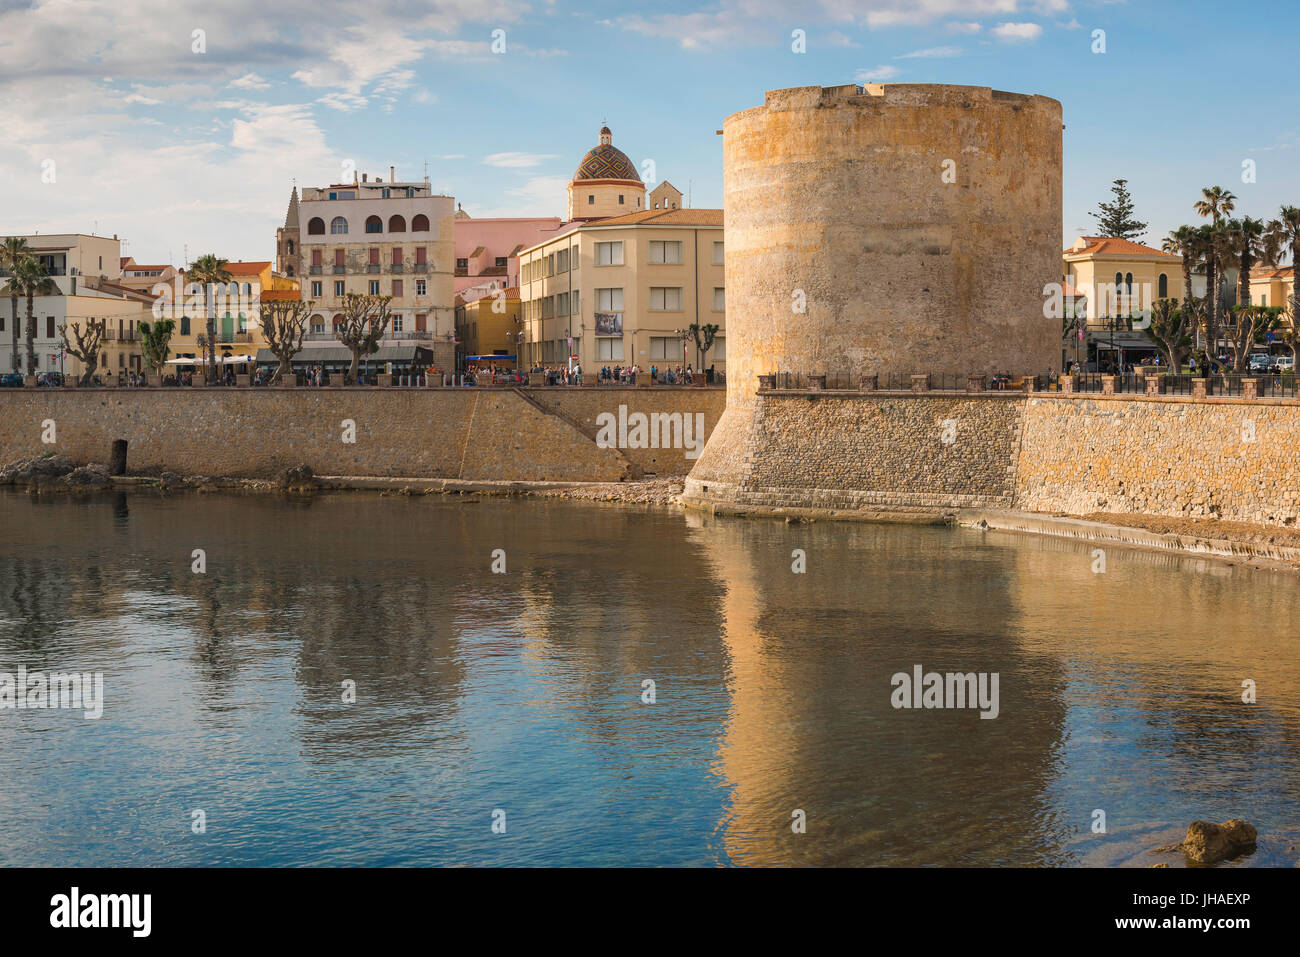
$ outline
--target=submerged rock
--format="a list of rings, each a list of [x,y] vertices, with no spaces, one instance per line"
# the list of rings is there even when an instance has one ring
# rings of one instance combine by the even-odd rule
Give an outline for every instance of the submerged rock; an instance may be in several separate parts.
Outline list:
[[[72,472],[75,467],[67,456],[56,454],[38,457],[9,465],[0,470],[0,485],[13,484],[38,484],[44,480],[60,478]]]
[[[1221,824],[1197,820],[1190,824],[1182,848],[1190,861],[1202,864],[1213,864],[1255,850],[1257,836],[1257,829],[1240,819],[1231,819]]]
[[[302,492],[315,491],[317,487],[311,467],[305,464],[301,464],[287,469],[280,475],[278,483],[279,487],[289,492]]]

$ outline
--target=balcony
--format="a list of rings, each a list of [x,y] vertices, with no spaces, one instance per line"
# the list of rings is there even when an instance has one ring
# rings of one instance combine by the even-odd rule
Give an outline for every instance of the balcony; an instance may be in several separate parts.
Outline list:
[[[413,264],[413,273],[429,273],[429,263],[418,263]]]
[[[338,342],[337,337],[331,332],[319,332],[314,331],[304,334],[304,342]]]
[[[132,330],[118,330],[109,328],[105,330],[103,338],[106,341],[135,342],[138,337],[136,332]]]
[[[342,265],[333,265],[333,275],[346,275],[346,266]]]
[[[377,264],[368,264],[366,267],[366,272],[369,274],[379,274],[382,268]]]
[[[390,330],[384,337],[385,341],[427,341],[432,340],[434,336],[432,332],[427,330],[419,330],[397,331]]]
[[[319,265],[313,265],[309,267],[309,273],[312,275],[321,275],[323,271],[323,267]]]
[[[401,274],[404,272],[404,268],[403,264],[399,263],[393,263],[390,267],[390,272],[394,274]]]

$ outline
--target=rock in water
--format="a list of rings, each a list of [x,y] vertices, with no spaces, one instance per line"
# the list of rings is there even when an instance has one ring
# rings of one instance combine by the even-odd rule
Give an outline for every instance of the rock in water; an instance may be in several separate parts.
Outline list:
[[[308,492],[317,490],[312,471],[309,465],[303,464],[285,470],[280,477],[279,484],[281,488],[291,492]]]
[[[1255,850],[1257,829],[1240,819],[1231,819],[1221,824],[1196,820],[1189,825],[1183,848],[1188,858],[1195,863],[1212,864]]]

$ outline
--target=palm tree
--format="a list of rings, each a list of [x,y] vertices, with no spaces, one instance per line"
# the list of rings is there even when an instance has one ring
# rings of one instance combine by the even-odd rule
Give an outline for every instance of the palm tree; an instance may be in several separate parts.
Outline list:
[[[207,254],[196,260],[187,272],[187,282],[196,282],[202,285],[204,292],[207,340],[211,345],[209,357],[209,381],[216,381],[216,325],[215,302],[211,294],[213,284],[225,284],[232,281],[232,276],[227,269],[228,261],[213,254]]]
[[[1263,221],[1249,217],[1231,220],[1226,225],[1226,242],[1238,267],[1237,306],[1251,306],[1249,289],[1250,273],[1262,255],[1266,260],[1270,251],[1266,247],[1265,239],[1267,227]]]
[[[12,279],[18,263],[32,254],[26,239],[10,236],[0,242],[0,274]],[[11,360],[13,372],[18,372],[21,368],[18,343],[18,300],[21,294],[16,284],[11,281],[6,283],[2,294],[10,297],[12,326],[11,331]]]
[[[1283,252],[1289,250],[1291,258],[1292,272],[1292,303],[1286,304],[1292,308],[1300,293],[1300,289],[1295,284],[1297,266],[1300,262],[1300,208],[1283,205],[1280,210],[1278,218],[1270,222],[1266,227],[1265,246],[1269,261],[1275,263],[1279,261]]]
[[[1188,305],[1192,297],[1192,269],[1196,256],[1195,237],[1197,228],[1187,225],[1183,225],[1172,231],[1162,240],[1162,248],[1164,252],[1181,257],[1184,286],[1183,308],[1185,314],[1189,312]]]
[[[1203,199],[1198,201],[1194,205],[1195,212],[1204,218],[1211,218],[1213,225],[1218,225],[1221,219],[1234,211],[1236,198],[1234,194],[1218,186],[1202,189]]]
[[[38,296],[53,295],[59,292],[57,284],[48,276],[44,264],[38,259],[29,255],[18,263],[10,283],[16,281],[20,290],[26,299],[26,321],[25,340],[27,375],[35,375],[37,366],[35,353],[36,323],[34,315],[34,298]]]

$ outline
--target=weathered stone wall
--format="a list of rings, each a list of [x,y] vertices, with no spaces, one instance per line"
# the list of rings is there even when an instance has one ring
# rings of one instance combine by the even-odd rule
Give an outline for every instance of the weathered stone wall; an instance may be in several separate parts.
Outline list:
[[[1023,446],[1017,473],[1017,507],[1028,511],[1061,512],[1077,515],[1103,512],[1220,519],[1269,525],[1294,526],[1300,513],[1300,403],[1292,401],[1191,400],[1174,397],[1147,398],[1135,396],[1074,398],[1034,396],[1026,404]]]
[[[686,483],[687,499],[699,503],[836,508],[947,509],[962,507],[1012,508],[1015,489],[1014,465],[1018,453],[1024,396],[991,394],[981,396],[837,394],[833,393],[761,394],[741,444],[745,447],[740,468],[715,469],[703,458]],[[722,449],[711,442],[705,456],[718,455]]]
[[[563,389],[505,390],[323,389],[96,390],[0,389],[0,464],[56,451],[78,462],[106,462],[114,439],[129,441],[129,467],[221,476],[268,477],[287,467],[306,462],[317,474],[535,481],[614,481],[638,475],[641,452],[634,461],[617,448],[600,449],[580,425],[584,409],[625,404],[633,411],[696,411],[720,404],[719,390],[619,390],[622,398],[578,395],[566,400]],[[669,460],[657,464],[661,475],[683,474],[690,465]],[[342,442],[344,419],[355,422],[356,444]],[[41,442],[44,421],[54,422],[55,444]],[[716,424],[716,413],[706,415],[706,429]],[[573,417],[554,413],[570,407]]]
[[[697,388],[655,387],[648,389],[608,387],[595,389],[541,388],[529,390],[529,395],[547,408],[569,419],[587,435],[595,437],[598,429],[597,417],[604,413],[618,415],[620,405],[626,405],[629,412],[703,415],[704,436],[708,436],[718,423],[725,406],[725,390],[720,387]],[[688,459],[685,449],[628,449],[620,450],[642,473],[663,476],[688,474],[699,455]]]

